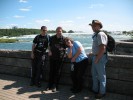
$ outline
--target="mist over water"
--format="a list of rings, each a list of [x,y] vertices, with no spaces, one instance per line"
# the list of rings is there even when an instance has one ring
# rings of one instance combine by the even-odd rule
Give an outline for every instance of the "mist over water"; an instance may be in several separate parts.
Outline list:
[[[15,38],[19,40],[19,42],[13,43],[0,43],[0,49],[16,50],[26,50],[30,51],[32,47],[32,43],[33,39],[36,35],[24,35],[22,36],[16,37],[12,37],[10,38]],[[87,53],[88,51],[89,53],[90,48],[91,50],[92,42],[92,34],[86,33],[64,33],[62,34],[66,37],[70,37],[71,38],[75,41],[77,41],[81,42]],[[112,34],[111,37],[112,35],[115,39],[117,41],[129,39],[131,38],[130,36],[122,35],[118,35]],[[50,36],[55,34],[49,34]]]

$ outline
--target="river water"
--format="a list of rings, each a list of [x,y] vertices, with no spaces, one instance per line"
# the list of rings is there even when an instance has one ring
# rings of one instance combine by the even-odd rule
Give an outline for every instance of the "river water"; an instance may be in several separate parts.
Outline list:
[[[24,35],[22,36],[16,37],[12,37],[10,38],[15,38],[19,40],[19,42],[13,43],[0,43],[0,49],[5,50],[5,49],[10,50],[29,50],[27,51],[31,50],[32,43],[33,39],[36,35]],[[63,33],[63,35],[71,38],[74,40],[79,41],[81,42],[86,51],[90,50],[92,45],[92,34],[84,33]],[[122,35],[118,34],[120,35],[113,34],[110,36],[113,36],[117,42],[118,41],[128,39],[132,38],[130,36]],[[51,33],[50,35],[52,35]]]

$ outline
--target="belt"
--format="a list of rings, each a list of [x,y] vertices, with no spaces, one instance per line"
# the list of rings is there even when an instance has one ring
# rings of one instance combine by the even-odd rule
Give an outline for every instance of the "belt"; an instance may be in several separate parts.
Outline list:
[[[35,51],[41,53],[43,52],[41,51],[36,49]]]

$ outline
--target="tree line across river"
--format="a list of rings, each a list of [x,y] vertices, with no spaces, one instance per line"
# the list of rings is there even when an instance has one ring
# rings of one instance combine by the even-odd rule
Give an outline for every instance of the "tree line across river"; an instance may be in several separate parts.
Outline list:
[[[39,34],[40,33],[40,29],[29,29],[21,28],[17,28],[15,29],[0,29],[0,37],[5,36],[9,36],[10,37],[14,36],[27,35]],[[63,29],[63,33],[74,33],[74,31],[70,30],[68,32],[64,30]],[[47,34],[48,33],[55,33],[55,30],[48,30]]]
[[[0,29],[0,37],[6,36],[10,37],[17,36],[26,35],[30,35],[39,34],[40,33],[40,29],[31,29],[19,28],[15,28],[15,27],[11,29]],[[0,43],[9,43],[18,42],[18,39],[14,39],[4,38],[0,38]],[[74,31],[70,30],[68,32],[64,30],[63,29],[63,33],[74,33]],[[48,30],[47,34],[48,33],[54,33],[57,31],[53,30]]]

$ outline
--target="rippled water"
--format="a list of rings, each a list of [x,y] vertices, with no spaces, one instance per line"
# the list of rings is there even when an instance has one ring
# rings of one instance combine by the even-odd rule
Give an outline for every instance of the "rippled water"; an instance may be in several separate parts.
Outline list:
[[[19,42],[13,43],[0,43],[0,49],[4,49],[17,50],[31,50],[32,43],[33,39],[36,35],[23,35],[25,36],[13,37],[10,38],[16,38],[20,41]],[[62,35],[69,37],[70,37],[74,40],[80,41],[85,49],[86,50],[91,49],[92,43],[92,34],[82,33],[65,33]],[[130,36],[122,35],[112,35],[115,39],[116,41],[128,39],[132,38]],[[50,35],[52,35],[51,33]]]

